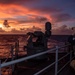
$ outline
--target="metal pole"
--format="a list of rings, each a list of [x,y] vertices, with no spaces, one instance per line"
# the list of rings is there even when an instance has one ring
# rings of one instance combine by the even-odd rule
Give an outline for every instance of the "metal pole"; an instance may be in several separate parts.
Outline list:
[[[21,62],[35,57],[45,54],[52,51],[56,50],[56,48],[55,48],[42,52],[32,55],[18,59],[17,59],[13,61],[8,62],[1,64],[1,67],[3,67],[7,66]]]
[[[70,51],[70,62],[72,58],[72,51]]]
[[[0,61],[0,75],[1,75],[1,59]]]
[[[15,52],[16,60],[18,58],[18,54],[19,48],[19,40],[17,40],[15,44]]]
[[[72,59],[72,58],[74,54],[73,47],[74,46],[70,45],[70,63]]]
[[[58,69],[58,46],[56,46],[56,55],[55,59],[56,63],[55,64],[55,75],[57,75]]]
[[[55,62],[53,62],[53,63],[47,66],[41,70],[34,74],[34,75],[38,75],[46,70],[55,64]]]
[[[13,46],[11,46],[11,59],[13,62],[14,58],[14,53]],[[14,63],[12,66],[12,75],[14,71]]]

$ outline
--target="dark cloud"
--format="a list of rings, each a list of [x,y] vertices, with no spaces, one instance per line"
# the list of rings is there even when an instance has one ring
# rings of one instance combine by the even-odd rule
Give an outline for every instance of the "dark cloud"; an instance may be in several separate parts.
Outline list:
[[[45,22],[49,20],[45,17],[36,15],[28,15],[26,16],[17,16],[14,18],[3,18],[0,20],[6,20],[4,19],[8,20],[9,24],[13,23],[11,24],[17,24],[30,23],[36,23]]]
[[[20,4],[26,2],[34,2],[38,0],[35,0],[31,1],[33,0],[0,0],[0,3],[3,4]]]
[[[7,33],[14,34],[25,34],[26,31],[25,30],[21,31],[23,30],[16,30],[14,27],[12,30]]]
[[[57,13],[63,11],[61,9],[56,7],[57,6],[53,7],[55,6],[50,6],[52,5],[48,3],[51,2],[49,0],[45,1],[45,0],[44,1],[40,0],[0,0],[0,4],[8,4],[6,5],[11,4],[16,4],[20,5],[24,7],[27,7],[30,11],[34,11],[34,10],[39,12],[46,13]],[[15,12],[19,12],[19,10],[15,9],[10,9]],[[8,11],[7,12],[8,14]]]
[[[62,11],[62,9],[54,7],[34,7],[30,9],[30,10],[34,9],[33,10],[43,13],[52,14],[61,13]]]
[[[70,12],[70,8],[66,8],[70,5],[71,8],[74,8],[72,3],[74,3],[75,1],[75,0],[0,0],[0,4],[17,4],[23,6],[24,9],[24,7],[28,9],[28,12],[32,11],[33,12],[37,14],[39,16],[33,15],[31,14],[28,18],[28,15],[26,19],[26,16],[22,16],[22,17],[20,16],[22,15],[18,14],[20,17],[17,17],[17,19],[12,19],[16,21],[18,22],[16,23],[21,23],[19,24],[24,23],[36,23],[43,22],[49,20],[47,19],[48,17],[48,15],[50,15],[50,19],[51,18],[53,22],[62,22],[72,20],[72,14],[71,13],[73,12]],[[9,11],[5,11],[5,13],[11,14],[12,16],[12,14],[16,15],[15,12],[17,13],[20,12],[25,13],[25,11],[17,10],[18,8],[19,10],[18,6],[17,8],[13,9],[15,8],[12,9],[12,7]],[[47,15],[47,18],[45,17],[40,17],[39,15],[43,16],[46,15]],[[73,16],[75,16],[74,14]],[[10,18],[9,20],[11,20]],[[12,12],[9,12],[10,11]]]
[[[69,14],[61,13],[62,14],[53,15],[51,16],[54,22],[59,22],[68,21],[72,19],[72,18]]]
[[[23,20],[20,20],[16,21],[20,24],[25,23],[37,23],[44,22],[48,20],[46,17],[37,17],[35,18],[31,18]]]
[[[72,33],[72,29],[67,27],[67,25],[63,25],[59,27],[58,28],[53,30],[52,32],[53,34],[64,35],[71,35]]]

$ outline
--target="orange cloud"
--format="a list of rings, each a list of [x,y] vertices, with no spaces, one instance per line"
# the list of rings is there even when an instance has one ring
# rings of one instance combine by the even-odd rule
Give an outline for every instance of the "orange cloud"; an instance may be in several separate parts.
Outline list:
[[[21,6],[22,5],[18,5],[12,4],[6,5],[0,4],[0,18],[12,18],[10,17],[14,18],[16,16],[23,16],[28,15],[28,14],[41,16],[42,14],[43,16],[46,15],[39,12],[38,11],[33,9],[33,10],[29,8]],[[40,14],[39,15],[39,13],[40,13]]]
[[[3,22],[6,18],[8,20],[10,27],[11,25],[11,31],[13,27],[14,28],[18,30],[22,27],[26,28],[27,27],[35,26],[36,24],[37,27],[44,28],[43,24],[47,21],[52,19],[50,17],[47,13],[47,15],[45,14],[40,13],[40,11],[39,11],[25,7],[25,6],[18,5],[16,4],[17,5],[13,4],[7,4],[9,5],[4,4],[0,4],[0,23],[3,24]],[[9,29],[6,28],[2,28],[7,31]]]
[[[22,15],[20,16],[27,14],[28,13],[28,9],[26,8],[22,8],[24,7],[17,5],[12,5],[14,4],[10,5],[0,5],[0,17],[1,15],[0,19],[1,17],[4,18],[8,18],[13,17],[18,15]]]

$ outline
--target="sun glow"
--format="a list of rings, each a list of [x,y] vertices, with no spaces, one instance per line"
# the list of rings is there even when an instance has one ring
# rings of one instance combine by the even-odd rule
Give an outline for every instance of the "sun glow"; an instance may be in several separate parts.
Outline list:
[[[0,28],[3,28],[3,26],[4,25],[0,24]]]
[[[0,24],[0,28],[5,31],[11,31],[12,27],[10,26],[11,27],[6,27],[2,24]]]

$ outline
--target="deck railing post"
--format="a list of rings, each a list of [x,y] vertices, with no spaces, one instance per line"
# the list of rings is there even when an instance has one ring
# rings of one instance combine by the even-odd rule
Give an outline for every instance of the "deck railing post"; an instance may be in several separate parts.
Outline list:
[[[18,54],[19,48],[19,41],[18,39],[15,43],[15,54],[16,58],[18,58]]]
[[[58,69],[58,46],[56,46],[56,55],[55,59],[56,63],[55,64],[55,75],[57,75]]]
[[[1,59],[0,61],[0,75],[1,75]]]
[[[70,62],[72,58],[72,51],[70,51]]]
[[[15,47],[11,46],[11,59],[13,62],[14,58],[14,48]],[[12,66],[12,75],[14,71],[14,63]]]

